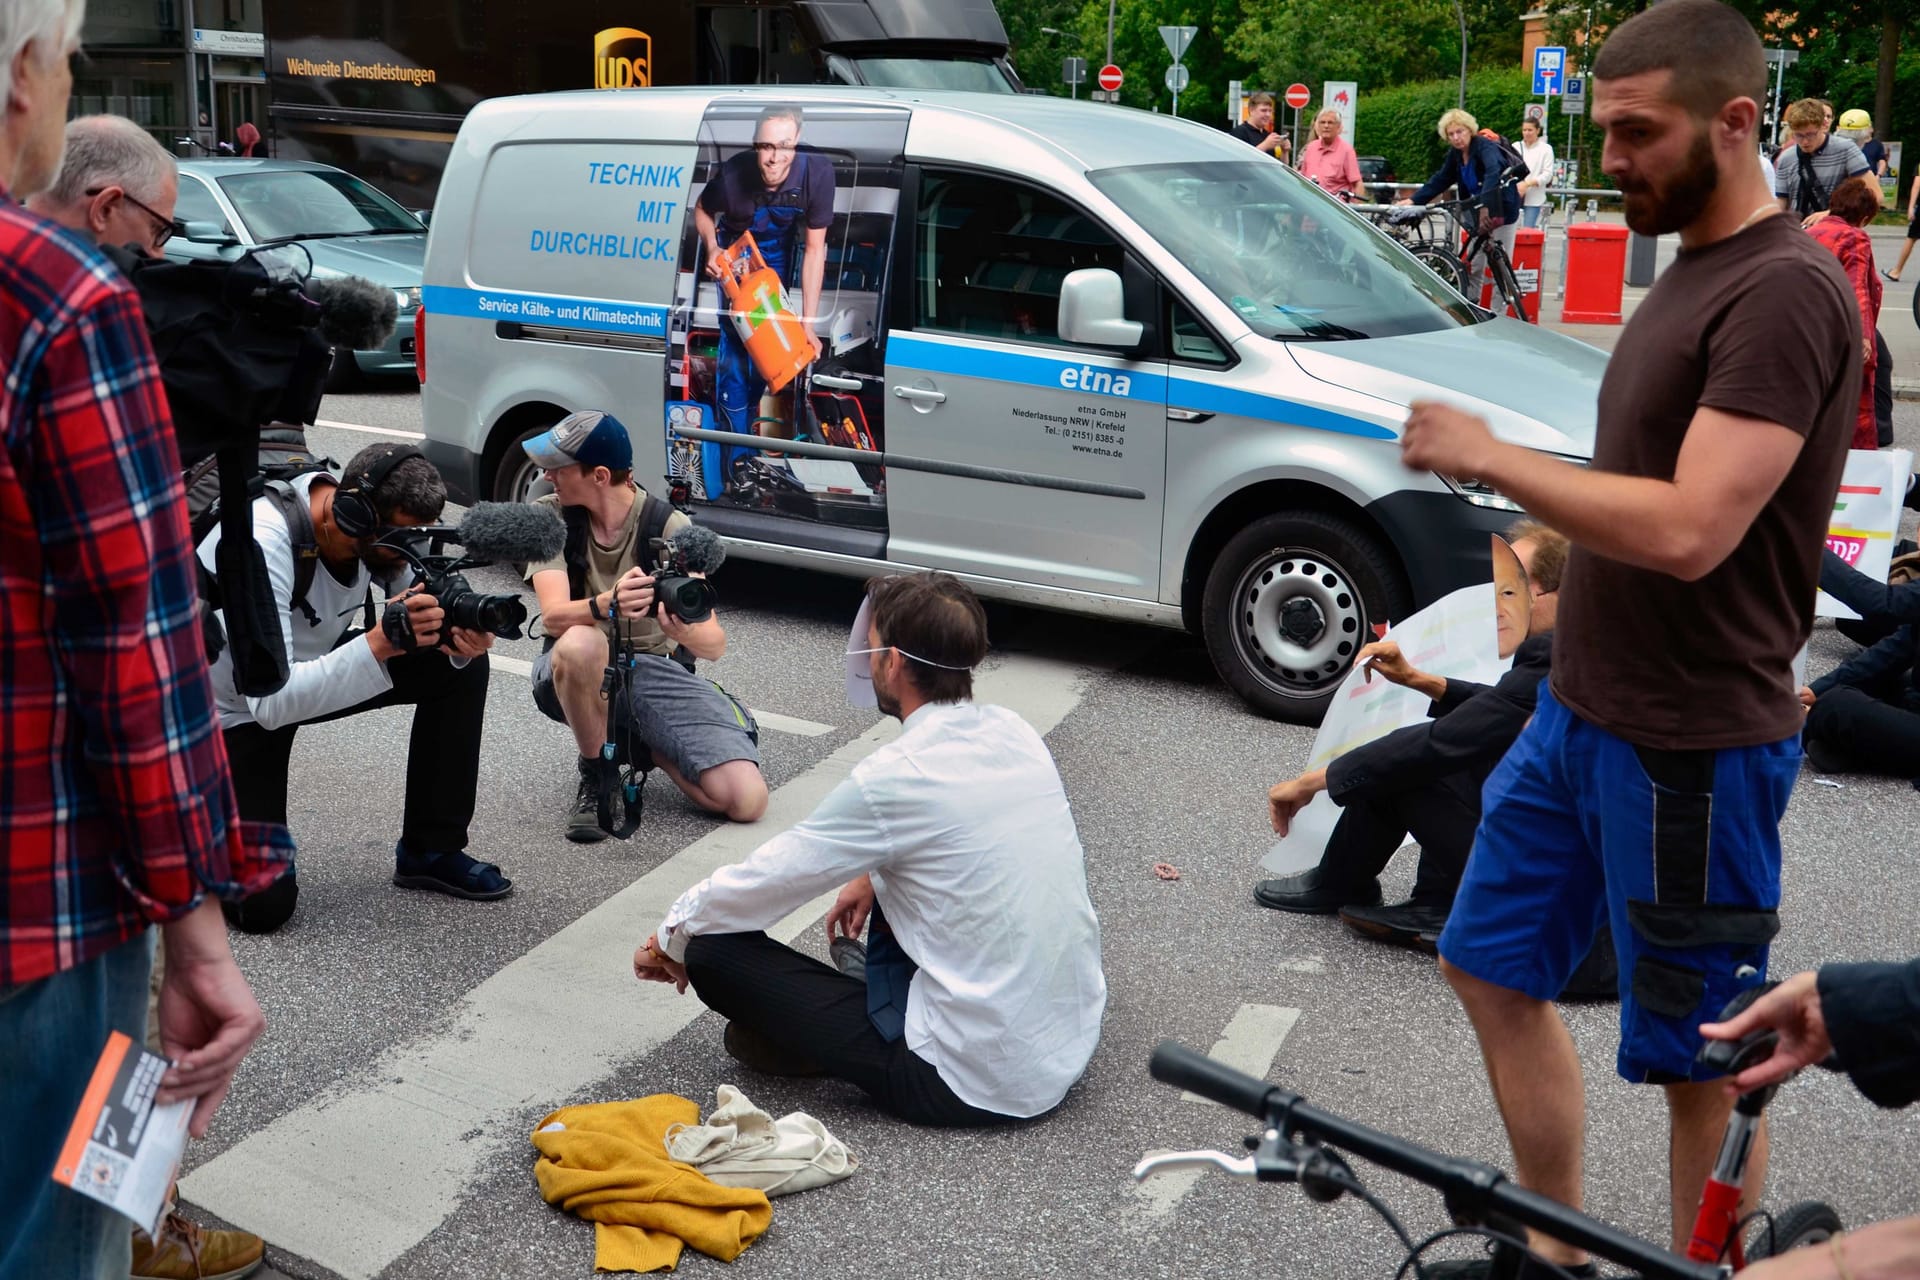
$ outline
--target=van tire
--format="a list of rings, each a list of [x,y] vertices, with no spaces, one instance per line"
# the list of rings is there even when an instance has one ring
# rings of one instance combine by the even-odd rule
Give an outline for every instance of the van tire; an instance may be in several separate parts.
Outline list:
[[[1318,724],[1359,648],[1373,640],[1373,626],[1412,612],[1412,597],[1396,559],[1377,538],[1349,518],[1308,510],[1267,516],[1253,522],[1225,543],[1208,573],[1201,606],[1202,633],[1210,658],[1221,677],[1251,708],[1269,717],[1300,724]]]
[[[522,502],[551,490],[539,477],[539,468],[535,467],[523,448],[524,444],[551,429],[553,422],[528,428],[513,439],[503,451],[496,466],[491,486],[493,500],[501,502]]]

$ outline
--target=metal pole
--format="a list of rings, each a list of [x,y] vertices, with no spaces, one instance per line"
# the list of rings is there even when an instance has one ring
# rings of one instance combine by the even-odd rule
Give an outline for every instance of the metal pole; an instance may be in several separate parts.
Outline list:
[[[1109,0],[1109,14],[1107,28],[1106,65],[1113,65],[1114,41],[1115,7],[1118,0]]]
[[[1461,64],[1457,106],[1464,111],[1467,74],[1468,42],[1468,32],[1466,19],[1461,0],[1453,0],[1460,26]]]

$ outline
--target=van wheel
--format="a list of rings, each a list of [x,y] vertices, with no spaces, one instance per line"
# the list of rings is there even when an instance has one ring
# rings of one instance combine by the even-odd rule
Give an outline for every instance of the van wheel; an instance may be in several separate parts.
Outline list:
[[[525,502],[552,492],[552,486],[541,476],[541,471],[526,454],[523,444],[546,432],[553,423],[531,427],[513,439],[502,454],[493,479],[493,499],[502,502]]]
[[[1317,724],[1360,647],[1373,640],[1373,625],[1410,613],[1413,601],[1395,559],[1373,537],[1350,520],[1313,510],[1260,518],[1232,538],[1220,552],[1209,573],[1202,598],[1202,630],[1209,654],[1222,679],[1254,709],[1273,718],[1304,724]]]

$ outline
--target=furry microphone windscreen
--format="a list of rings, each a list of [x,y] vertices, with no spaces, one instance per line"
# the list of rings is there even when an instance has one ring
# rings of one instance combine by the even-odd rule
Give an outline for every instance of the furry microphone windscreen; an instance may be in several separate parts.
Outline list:
[[[494,562],[517,561],[536,563],[548,560],[560,554],[565,544],[565,527],[559,516],[547,508],[518,503],[478,502],[468,511],[453,538],[473,557]]]
[[[393,333],[397,317],[398,301],[393,290],[356,276],[316,277],[305,282],[302,291],[320,307],[319,330],[323,339],[336,349],[365,351],[380,348]]]
[[[721,538],[711,530],[694,524],[676,536],[672,542],[677,551],[684,555],[687,569],[691,573],[711,574],[721,567],[727,554]]]

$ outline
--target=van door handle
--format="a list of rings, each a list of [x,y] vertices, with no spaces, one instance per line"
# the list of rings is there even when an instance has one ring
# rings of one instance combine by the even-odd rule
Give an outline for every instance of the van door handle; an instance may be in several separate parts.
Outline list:
[[[1169,420],[1184,422],[1205,422],[1215,415],[1211,412],[1194,410],[1170,406],[1166,410]]]
[[[944,392],[931,389],[906,386],[896,386],[893,391],[895,396],[915,403],[936,404],[944,403],[947,397]]]
[[[858,379],[831,375],[820,374],[812,377],[811,381],[815,385],[831,389],[857,392],[862,389],[862,384]]]

